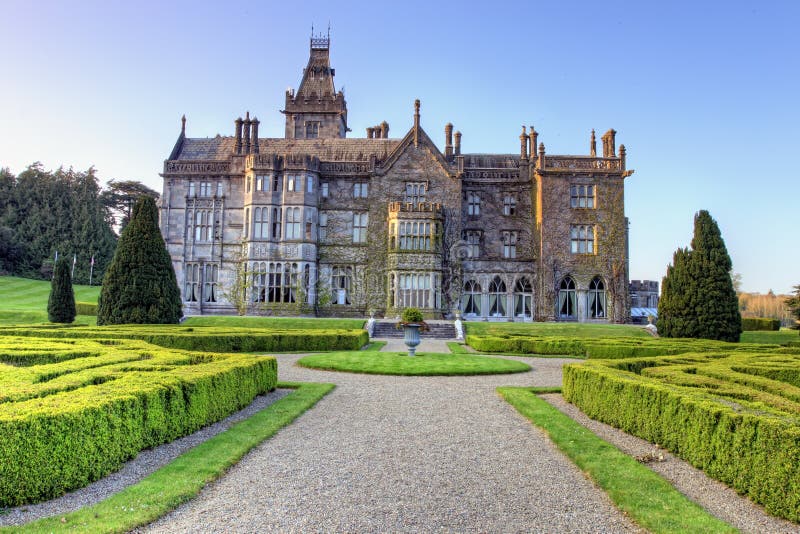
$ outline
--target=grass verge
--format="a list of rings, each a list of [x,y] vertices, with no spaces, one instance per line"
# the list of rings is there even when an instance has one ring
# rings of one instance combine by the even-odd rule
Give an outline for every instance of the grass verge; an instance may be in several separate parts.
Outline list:
[[[529,371],[531,367],[522,362],[469,354],[419,353],[414,357],[409,357],[406,353],[396,352],[351,351],[316,354],[302,358],[296,363],[301,366],[316,369],[371,374],[415,376],[459,376],[515,373]]]
[[[560,450],[609,495],[616,506],[643,527],[655,533],[714,532],[738,532],[734,528],[713,516],[679,492],[663,478],[599,437],[536,395],[542,393],[553,392],[553,388],[500,387],[497,391],[508,402],[535,425],[543,429]]]
[[[295,391],[247,419],[236,424],[226,431],[193,448],[141,481],[97,504],[73,512],[35,521],[20,527],[2,527],[0,532],[64,532],[69,531],[92,532],[124,532],[152,522],[197,495],[206,484],[218,478],[230,467],[239,461],[243,455],[287,425],[313,406],[335,387],[331,384],[313,383],[291,383],[279,382],[277,388],[291,388]]]

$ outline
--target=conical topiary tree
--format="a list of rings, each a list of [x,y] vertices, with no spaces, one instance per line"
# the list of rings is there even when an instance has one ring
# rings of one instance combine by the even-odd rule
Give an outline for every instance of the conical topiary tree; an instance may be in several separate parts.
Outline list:
[[[76,308],[70,270],[70,265],[68,260],[62,257],[56,264],[53,278],[51,284],[51,290],[48,301],[48,321],[56,323],[72,323],[76,316]]]
[[[177,323],[182,315],[181,297],[173,267],[158,225],[158,215],[154,199],[150,197],[140,197],[133,209],[131,220],[122,232],[113,258],[105,274],[98,303],[97,325],[134,323],[143,324],[154,324]]]
[[[660,334],[667,337],[679,337],[702,338],[737,342],[741,332],[741,318],[738,305],[738,298],[734,289],[730,273],[732,264],[717,224],[706,210],[696,213],[691,251],[680,249],[675,253],[673,265],[669,267],[662,286],[662,297],[659,303],[659,315],[657,326]]]

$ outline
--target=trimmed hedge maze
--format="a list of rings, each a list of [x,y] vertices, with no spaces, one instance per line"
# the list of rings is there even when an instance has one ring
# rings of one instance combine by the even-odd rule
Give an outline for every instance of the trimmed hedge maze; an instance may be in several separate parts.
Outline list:
[[[277,381],[277,362],[271,357],[236,354],[193,353],[159,347],[138,340],[112,339],[79,340],[0,335],[0,508],[44,500],[83,486],[112,472],[143,449],[174,440],[220,419],[249,404],[255,396],[274,389]]]
[[[571,337],[537,336],[520,334],[486,336],[468,335],[465,342],[478,351],[486,353],[507,353],[525,355],[562,355],[593,359],[627,358],[636,357],[673,355],[691,352],[724,351],[739,352],[800,353],[800,347],[787,348],[777,345],[746,343],[732,343],[710,340],[620,337],[606,338],[581,338]]]
[[[270,329],[223,327],[194,327],[178,325],[133,325],[97,327],[85,326],[38,325],[19,327],[0,327],[0,335],[31,336],[54,338],[81,338],[137,339],[167,348],[195,351],[228,352],[308,352],[338,350],[358,350],[370,340],[365,330],[322,330]]]
[[[636,358],[616,360],[593,360],[564,366],[563,396],[592,417],[667,448],[707,473],[761,504],[772,514],[800,522],[800,355],[726,351],[722,352],[694,353],[657,358]]]

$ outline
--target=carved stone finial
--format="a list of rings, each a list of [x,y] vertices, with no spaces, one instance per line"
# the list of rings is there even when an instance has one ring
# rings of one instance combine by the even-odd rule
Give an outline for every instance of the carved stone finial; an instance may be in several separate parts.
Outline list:
[[[414,105],[415,110],[414,119],[414,143],[415,147],[418,146],[418,134],[420,119],[420,100],[416,98]]]
[[[185,134],[186,122],[186,118],[185,113],[183,116],[182,114],[181,123],[182,123],[181,132],[183,134]]]
[[[596,157],[596,143],[595,130],[593,129],[591,130],[590,147],[590,156],[592,157]]]

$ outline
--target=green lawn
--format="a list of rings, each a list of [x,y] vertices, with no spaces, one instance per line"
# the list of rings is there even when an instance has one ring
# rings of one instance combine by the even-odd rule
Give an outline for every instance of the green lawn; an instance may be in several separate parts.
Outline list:
[[[747,331],[742,333],[740,340],[742,342],[766,344],[775,344],[784,345],[790,342],[800,342],[800,333],[796,330],[782,329],[779,331]]]
[[[573,323],[519,323],[466,321],[466,334],[483,336],[501,334],[524,334],[538,336],[551,336],[589,338],[610,337],[652,337],[642,327],[627,325],[601,324]]]
[[[0,276],[0,325],[48,323],[47,310],[47,304],[50,291],[50,282],[6,276]],[[100,292],[100,286],[73,285],[76,301],[96,302]],[[96,318],[92,316],[76,316],[75,324],[96,324]]]
[[[519,361],[468,354],[420,353],[413,357],[401,352],[380,352],[369,350],[325,353],[308,356],[298,360],[297,365],[317,369],[369,374],[420,376],[457,376],[516,373],[530,370],[530,366]]]

